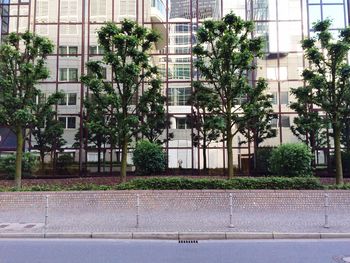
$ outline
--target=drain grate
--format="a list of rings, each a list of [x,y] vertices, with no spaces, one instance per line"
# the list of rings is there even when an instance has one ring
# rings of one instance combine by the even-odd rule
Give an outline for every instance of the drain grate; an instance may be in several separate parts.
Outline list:
[[[179,240],[179,243],[198,243],[198,240]]]
[[[335,256],[334,258],[333,256],[334,261],[340,263],[346,263],[350,262],[350,256]]]

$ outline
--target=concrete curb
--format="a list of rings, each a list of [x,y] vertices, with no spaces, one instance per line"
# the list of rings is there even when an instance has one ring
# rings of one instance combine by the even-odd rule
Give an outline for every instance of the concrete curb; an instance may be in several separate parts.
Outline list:
[[[283,239],[331,239],[350,238],[350,233],[293,233],[271,232],[92,232],[50,232],[46,233],[0,233],[0,239],[10,238],[25,239],[27,238],[34,239],[48,238],[53,239],[62,239],[66,238],[77,239],[112,239],[159,240],[235,240],[262,239],[266,240]]]

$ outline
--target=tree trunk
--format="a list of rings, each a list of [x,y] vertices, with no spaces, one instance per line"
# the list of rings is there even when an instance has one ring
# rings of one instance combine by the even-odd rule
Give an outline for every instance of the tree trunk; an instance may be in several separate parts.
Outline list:
[[[227,150],[228,168],[228,178],[231,179],[234,177],[233,160],[233,155],[232,144],[233,138],[232,133],[230,127],[228,131],[227,129]]]
[[[23,130],[21,126],[17,127],[16,128],[17,143],[16,152],[15,172],[15,185],[17,189],[21,189],[22,169],[23,150],[24,140]]]
[[[203,150],[202,148],[203,152],[203,169],[206,176],[207,174],[207,138],[205,130],[203,133]]]
[[[97,149],[98,147],[98,164],[97,162],[98,168],[97,166],[98,170],[98,174],[99,173],[101,172],[101,145],[98,145]]]
[[[41,172],[44,173],[46,172],[44,172],[45,166],[45,152],[41,152],[40,154],[41,166]]]
[[[337,127],[335,124],[333,128],[334,136],[335,155],[336,180],[336,184],[339,185],[343,184],[343,172],[342,167],[341,148],[341,141],[340,143],[341,138],[341,134],[340,127]]]
[[[126,182],[126,178],[127,162],[127,156],[128,144],[127,139],[124,139],[122,143],[122,151],[121,168],[121,176],[122,182]]]

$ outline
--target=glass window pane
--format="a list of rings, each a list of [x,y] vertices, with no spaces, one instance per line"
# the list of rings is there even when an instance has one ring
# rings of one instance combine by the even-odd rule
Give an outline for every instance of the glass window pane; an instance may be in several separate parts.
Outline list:
[[[67,128],[70,129],[75,129],[76,127],[76,118],[74,117],[68,117],[67,120],[68,118],[67,124]]]
[[[77,98],[77,94],[75,93],[69,93],[68,96],[68,105],[76,105]]]
[[[69,54],[74,55],[78,54],[78,47],[76,46],[70,46],[69,49]]]

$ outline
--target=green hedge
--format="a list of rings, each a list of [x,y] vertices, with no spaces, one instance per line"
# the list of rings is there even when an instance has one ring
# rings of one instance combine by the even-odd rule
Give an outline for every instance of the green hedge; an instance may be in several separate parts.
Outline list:
[[[324,189],[325,187],[320,183],[319,179],[312,177],[304,178],[300,177],[296,178],[272,177],[248,178],[237,178],[229,180],[219,179],[197,179],[178,177],[170,177],[166,178],[162,177],[160,178],[138,179],[118,185],[111,186],[91,184],[77,184],[72,186],[58,185],[36,185],[28,187],[23,187],[22,191],[94,191],[117,190],[179,190],[224,189],[251,190],[257,189],[288,190],[296,189],[297,190],[311,190]],[[9,191],[16,191],[16,188],[0,187],[0,192]]]
[[[197,179],[173,177],[167,178],[138,179],[118,185],[115,189],[122,190],[180,190],[203,189],[240,189],[244,190],[263,189],[270,189],[274,190],[283,189],[324,189],[318,178],[313,177],[303,178],[302,177],[296,178],[272,177],[248,178],[237,178],[229,180],[219,179]]]

